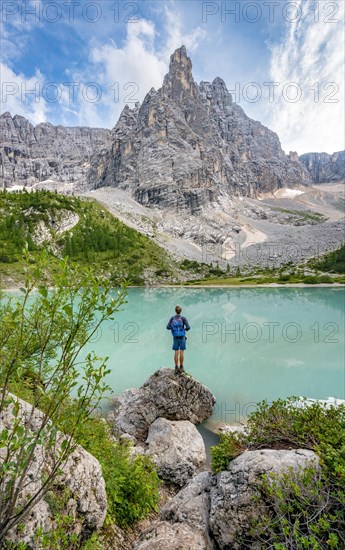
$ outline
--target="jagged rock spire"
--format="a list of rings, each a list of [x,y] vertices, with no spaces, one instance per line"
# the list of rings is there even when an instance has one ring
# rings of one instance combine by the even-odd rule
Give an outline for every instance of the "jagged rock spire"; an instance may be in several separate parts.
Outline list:
[[[36,161],[29,166],[35,167],[38,162],[42,169],[40,180],[54,176],[62,180],[79,181],[94,151],[87,177],[88,187],[117,186],[129,189],[139,203],[179,209],[188,208],[193,213],[216,199],[220,194],[253,196],[259,192],[273,191],[285,184],[309,181],[309,174],[304,166],[284,154],[277,135],[246,115],[241,107],[233,102],[224,82],[219,76],[211,82],[195,83],[192,73],[192,64],[183,45],[172,54],[169,71],[160,90],[150,89],[141,105],[134,108],[125,107],[113,131],[80,129],[64,129],[45,124],[34,128],[25,124],[25,120],[4,116],[0,118],[1,140],[5,147],[1,158],[6,186],[21,179],[12,170],[22,166],[26,181],[37,181],[36,168],[28,168],[27,157]],[[48,158],[63,158],[56,169],[50,166]],[[12,160],[15,153],[16,165]]]
[[[171,55],[170,60],[169,71],[165,77],[164,80],[162,89],[164,94],[174,101],[179,101],[187,95],[190,95],[195,98],[198,90],[192,74],[192,63],[187,54],[186,48],[184,45],[179,48]]]

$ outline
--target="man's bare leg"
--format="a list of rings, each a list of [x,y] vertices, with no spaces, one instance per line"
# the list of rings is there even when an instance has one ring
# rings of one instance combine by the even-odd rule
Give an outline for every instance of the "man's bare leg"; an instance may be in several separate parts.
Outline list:
[[[177,349],[174,354],[175,369],[178,368],[178,356],[179,352]]]
[[[184,366],[184,350],[180,350],[180,366],[183,370]]]

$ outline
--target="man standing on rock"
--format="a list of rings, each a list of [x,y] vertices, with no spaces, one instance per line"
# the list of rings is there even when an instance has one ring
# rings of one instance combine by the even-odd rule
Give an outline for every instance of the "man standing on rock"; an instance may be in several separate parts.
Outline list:
[[[190,330],[190,326],[186,318],[180,315],[182,310],[181,306],[177,305],[175,308],[176,315],[170,318],[167,327],[168,330],[171,330],[173,338],[173,346],[172,348],[175,352],[174,356],[175,366],[175,372],[184,372],[184,352],[186,348],[186,337],[185,333]]]

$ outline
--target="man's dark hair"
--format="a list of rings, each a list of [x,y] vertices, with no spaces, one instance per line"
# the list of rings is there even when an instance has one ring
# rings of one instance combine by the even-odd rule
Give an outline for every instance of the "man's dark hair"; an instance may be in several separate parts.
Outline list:
[[[175,312],[178,314],[180,314],[182,310],[181,306],[177,305],[175,308]]]

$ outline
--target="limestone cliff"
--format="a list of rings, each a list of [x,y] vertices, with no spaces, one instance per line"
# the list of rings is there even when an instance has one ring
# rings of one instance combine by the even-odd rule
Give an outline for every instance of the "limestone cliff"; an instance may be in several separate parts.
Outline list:
[[[84,190],[108,186],[126,189],[140,204],[196,213],[204,206],[225,197],[242,196],[255,197],[259,192],[274,191],[280,187],[311,183],[310,175],[296,154],[285,155],[277,135],[258,122],[249,118],[233,100],[223,80],[218,77],[211,82],[195,83],[192,72],[192,63],[183,45],[172,54],[168,72],[159,91],[151,89],[141,105],[137,104],[132,110],[126,105],[113,130],[84,128],[67,128],[46,123],[34,126],[23,117],[4,113],[0,118],[0,166],[1,188],[16,185],[32,186],[44,181],[49,188],[66,183],[64,191],[73,189]]]
[[[316,183],[321,183],[336,182],[345,180],[345,151],[339,151],[341,152],[336,152],[331,155],[324,153],[308,153],[304,154],[299,157],[300,162],[304,164],[308,171],[313,182]]]
[[[310,182],[308,172],[295,155],[285,156],[277,135],[258,122],[250,119],[239,105],[235,104],[222,79],[217,77],[213,82],[201,82],[199,86],[192,76],[192,64],[183,45],[171,56],[169,72],[165,77],[162,86],[158,91],[151,89],[141,105],[137,104],[134,109],[125,107],[112,133],[112,143],[110,148],[94,158],[88,178],[90,187],[114,186],[129,190],[136,200],[142,204],[196,211],[203,205],[215,200],[221,195],[242,195],[253,196],[262,191],[273,191],[286,185],[301,184]]]
[[[44,123],[34,126],[25,118],[17,115],[12,118],[10,113],[6,112],[0,116],[0,187],[10,187],[14,185],[31,186],[43,181],[60,182],[78,185],[83,183],[90,165],[91,156],[109,143],[110,130],[104,129],[80,127],[70,128]]]

